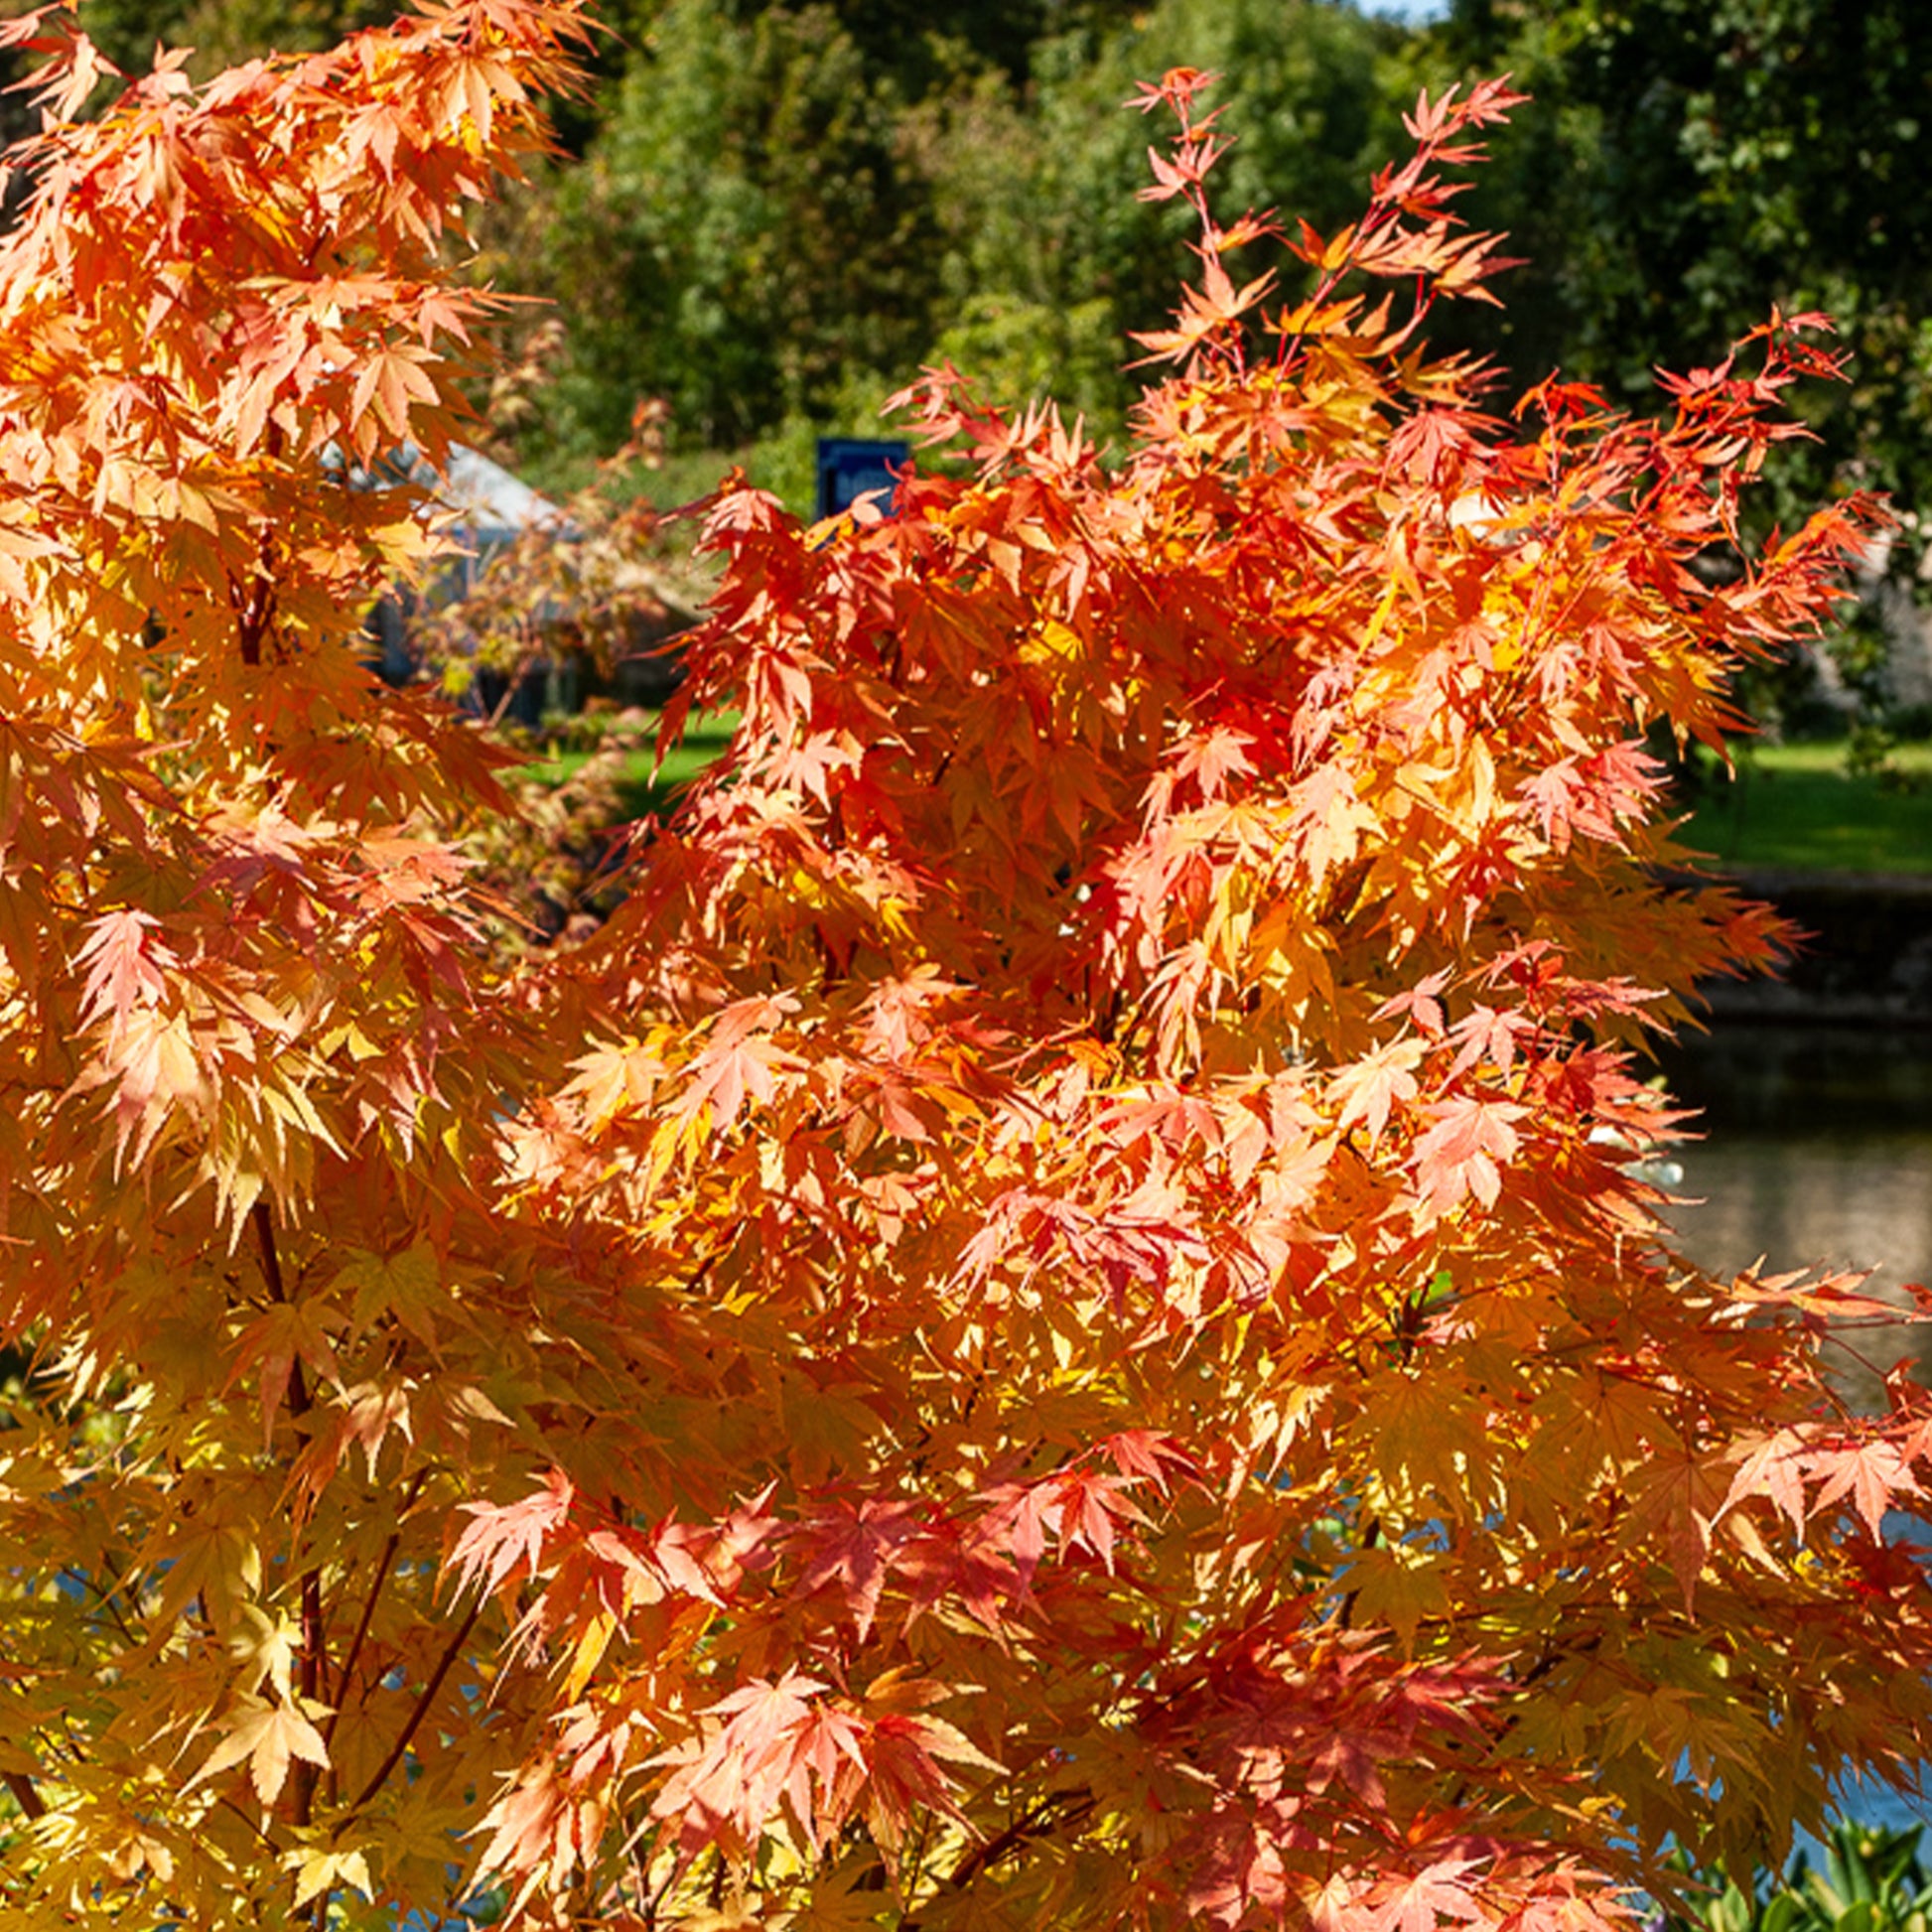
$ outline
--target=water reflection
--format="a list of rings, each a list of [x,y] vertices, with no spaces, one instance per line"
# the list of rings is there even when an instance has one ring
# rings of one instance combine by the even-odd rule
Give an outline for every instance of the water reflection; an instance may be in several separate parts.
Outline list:
[[[1932,1134],[1879,1137],[1717,1138],[1682,1152],[1683,1195],[1702,1197],[1702,1204],[1679,1206],[1670,1216],[1689,1257],[1716,1273],[1732,1274],[1764,1255],[1773,1271],[1809,1265],[1873,1270],[1870,1291],[1932,1279]],[[1927,1331],[1917,1326],[1904,1332],[1863,1331],[1842,1343],[1839,1366],[1866,1397],[1870,1381],[1908,1351],[1932,1367]],[[1865,1373],[1850,1374],[1862,1358]]]
[[[1875,1270],[1873,1290],[1932,1280],[1932,1035],[1730,1025],[1673,1049],[1664,1066],[1673,1093],[1703,1110],[1704,1138],[1678,1151],[1685,1177],[1677,1192],[1701,1200],[1670,1215],[1688,1255],[1714,1272],[1734,1272],[1764,1255],[1774,1271],[1807,1265]],[[1932,1329],[1919,1325],[1893,1333],[1859,1333],[1837,1350],[1848,1392],[1867,1402],[1875,1395],[1871,1377],[1909,1351],[1932,1376]]]
[[[1685,1176],[1676,1193],[1703,1197],[1671,1215],[1687,1254],[1714,1272],[1739,1270],[1763,1254],[1775,1270],[1807,1264],[1877,1269],[1870,1287],[1932,1281],[1932,1035],[1725,1024],[1671,1050],[1662,1066],[1673,1094],[1703,1111],[1703,1138],[1676,1152]],[[1932,1325],[1885,1333],[1861,1332],[1836,1349],[1840,1384],[1853,1401],[1873,1405],[1879,1399],[1873,1376],[1908,1351],[1917,1356],[1920,1376],[1932,1380]],[[1932,1797],[1916,1803],[1877,1789],[1843,1792],[1843,1813],[1868,1823],[1899,1827],[1922,1824],[1932,1812]]]

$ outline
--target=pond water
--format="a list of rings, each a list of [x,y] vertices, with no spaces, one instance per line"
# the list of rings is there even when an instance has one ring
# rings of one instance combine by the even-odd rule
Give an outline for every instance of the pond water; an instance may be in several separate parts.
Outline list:
[[[1662,1062],[1669,1087],[1679,1099],[1702,1110],[1701,1137],[1674,1152],[1684,1177],[1672,1190],[1686,1200],[1669,1215],[1687,1255],[1714,1272],[1739,1270],[1764,1255],[1773,1271],[1807,1265],[1873,1270],[1871,1289],[1932,1280],[1932,1034],[1732,1024],[1674,1048]],[[1876,1377],[1908,1350],[1932,1380],[1932,1323],[1880,1336],[1861,1332],[1833,1345],[1840,1384],[1854,1401],[1876,1401]],[[1848,1794],[1843,1810],[1863,1822],[1901,1826],[1932,1819],[1932,1795],[1914,1806],[1888,1793]]]
[[[1879,1293],[1909,1282],[1932,1282],[1932,1035],[1882,1035],[1853,1030],[1729,1026],[1675,1049],[1663,1064],[1672,1092],[1702,1110],[1701,1137],[1675,1152],[1684,1179],[1673,1191],[1685,1198],[1669,1215],[1689,1256],[1715,1272],[1740,1270],[1763,1256],[1773,1272],[1810,1265],[1872,1271],[1869,1287]],[[1847,1393],[1868,1402],[1877,1396],[1873,1378],[1909,1350],[1932,1378],[1932,1323],[1880,1337],[1856,1333],[1834,1347]]]

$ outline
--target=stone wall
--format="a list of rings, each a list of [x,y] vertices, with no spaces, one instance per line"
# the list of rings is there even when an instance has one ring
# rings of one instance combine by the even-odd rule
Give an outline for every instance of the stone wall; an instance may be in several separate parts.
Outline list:
[[[1770,902],[1806,934],[1779,980],[1713,981],[1701,989],[1715,1017],[1790,1021],[1795,1023],[1932,1029],[1932,876],[1761,873],[1734,875],[1735,886],[1748,897]]]

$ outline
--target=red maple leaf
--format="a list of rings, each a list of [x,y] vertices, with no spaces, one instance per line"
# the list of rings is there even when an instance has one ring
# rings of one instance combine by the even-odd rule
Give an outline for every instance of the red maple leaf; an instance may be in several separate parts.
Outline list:
[[[90,964],[83,990],[82,1025],[110,1015],[117,1025],[124,1021],[137,1005],[157,1005],[166,992],[165,970],[179,964],[172,950],[147,936],[158,927],[157,919],[137,908],[107,913],[93,922],[76,958]]]

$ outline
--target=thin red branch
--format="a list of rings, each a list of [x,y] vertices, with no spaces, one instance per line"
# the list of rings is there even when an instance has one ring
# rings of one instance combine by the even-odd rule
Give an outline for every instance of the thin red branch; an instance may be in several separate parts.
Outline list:
[[[451,1639],[397,1738],[350,1808],[352,1814],[359,1812],[374,1798],[404,1755],[452,1665],[480,1616],[483,1600],[480,1595]]]

